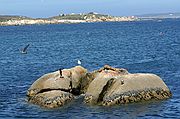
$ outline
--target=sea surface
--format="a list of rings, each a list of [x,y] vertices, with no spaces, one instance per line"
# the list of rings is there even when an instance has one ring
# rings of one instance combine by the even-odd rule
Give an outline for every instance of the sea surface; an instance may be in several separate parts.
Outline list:
[[[158,119],[165,118],[180,118],[180,20],[177,19],[173,20],[153,21],[123,22],[93,23],[70,24],[48,25],[7,26],[0,26],[0,118],[4,119],[19,118],[34,118],[41,119],[45,118],[52,119],[60,118],[73,119],[98,119],[141,118],[154,118]],[[120,105],[110,107],[96,106],[89,106],[83,103],[83,97],[77,97],[77,99],[62,107],[54,109],[47,109],[31,104],[26,101],[26,92],[27,90],[35,80],[44,74],[58,70],[60,68],[70,68],[77,65],[78,58],[82,61],[82,65],[90,71],[98,69],[104,65],[108,64],[114,67],[125,68],[131,73],[155,73],[161,77],[170,89],[173,95],[170,99],[158,101],[151,101]],[[27,54],[21,54],[20,50],[28,44],[30,44]]]

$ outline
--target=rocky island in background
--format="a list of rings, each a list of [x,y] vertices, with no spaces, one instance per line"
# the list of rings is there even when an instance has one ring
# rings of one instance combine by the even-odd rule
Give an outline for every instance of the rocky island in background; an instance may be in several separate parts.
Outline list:
[[[113,16],[101,14],[96,13],[92,12],[85,14],[79,13],[81,14],[61,14],[57,16],[46,18],[33,18],[22,16],[14,16],[0,15],[0,26],[18,25],[23,25],[40,24],[55,24],[72,23],[81,23],[98,22],[112,22],[129,21],[134,21],[138,20],[138,18],[134,16],[122,17]]]
[[[153,14],[149,14],[130,16],[113,16],[101,14],[93,12],[91,12],[89,13],[84,14],[86,13],[73,14],[75,13],[67,14],[60,14],[60,15],[47,18],[32,18],[24,16],[18,16],[4,15],[0,15],[0,26],[20,25],[24,25],[41,24],[64,24],[70,23],[68,24],[75,23],[83,23],[100,22],[114,22],[131,21],[135,21],[152,20],[159,21],[165,19],[180,19],[180,13],[167,13]]]

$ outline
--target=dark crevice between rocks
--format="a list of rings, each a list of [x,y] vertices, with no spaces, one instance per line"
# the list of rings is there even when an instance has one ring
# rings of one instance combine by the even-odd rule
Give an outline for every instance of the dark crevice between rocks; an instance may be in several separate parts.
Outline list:
[[[46,88],[48,89],[43,89],[38,92],[37,94],[46,92],[56,90],[60,90],[61,91],[70,93],[74,95],[80,95],[80,89],[79,88],[65,89],[57,88],[59,89],[54,89]]]
[[[69,92],[76,96],[80,95],[81,93],[80,89],[82,88],[79,87],[77,88],[72,88],[71,92]]]
[[[91,73],[87,73],[85,77],[81,78],[78,86],[76,86],[78,87],[76,88],[80,90],[80,94],[82,94],[86,93],[87,89],[89,85],[92,81],[94,79],[92,74]]]
[[[84,93],[84,88],[86,85],[86,89],[88,84],[83,82],[84,80],[84,76],[80,81],[79,85],[75,88],[73,88],[73,85],[71,81],[70,82],[69,89],[57,88],[50,88],[42,89],[35,94],[36,95],[42,93],[49,92],[50,91],[57,90],[69,93],[73,94],[75,96],[82,95],[80,94]],[[33,96],[26,95],[30,98],[27,100],[30,100]]]
[[[106,84],[103,88],[103,89],[99,95],[99,97],[97,101],[97,103],[99,103],[103,101],[103,98],[112,85],[115,79],[113,78],[111,78]]]
[[[55,90],[61,90],[59,91],[69,92],[69,89],[63,89],[57,88],[59,89],[54,89],[46,88],[48,89],[43,89],[38,92],[37,94],[47,92]]]

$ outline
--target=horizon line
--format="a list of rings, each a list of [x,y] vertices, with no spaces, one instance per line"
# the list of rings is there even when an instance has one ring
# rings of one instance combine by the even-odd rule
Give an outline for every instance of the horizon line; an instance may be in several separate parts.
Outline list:
[[[93,12],[91,13],[95,13],[105,15],[115,16],[120,17],[125,17],[136,16],[151,15],[166,14],[180,14],[180,12],[163,12],[151,13],[147,13],[132,15],[114,15],[103,13]],[[88,14],[92,12],[84,12],[85,13],[68,13],[64,14],[66,13],[61,13],[59,14],[46,17],[35,17],[23,15],[17,14],[0,14],[0,16],[18,16],[22,17],[35,18],[48,18],[60,15],[61,14],[69,15],[73,14],[71,15],[76,14]]]

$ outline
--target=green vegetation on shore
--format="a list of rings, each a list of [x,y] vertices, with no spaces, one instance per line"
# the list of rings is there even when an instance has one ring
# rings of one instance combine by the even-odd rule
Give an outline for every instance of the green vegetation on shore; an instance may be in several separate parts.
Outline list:
[[[85,14],[80,14],[82,13],[78,14],[72,14],[74,13],[70,14],[61,14],[58,16],[51,17],[48,19],[54,19],[63,20],[67,19],[72,20],[84,20],[88,19],[95,18],[99,19],[103,17],[106,18],[112,18],[112,16],[102,14],[98,14],[93,12],[92,12]]]
[[[95,19],[99,19],[106,18],[111,19],[109,18],[114,18],[114,16],[107,15],[95,13],[94,12],[90,12],[90,13],[85,14],[79,13],[81,14],[73,14],[75,13],[69,14],[60,14],[60,15],[47,18],[32,18],[24,16],[16,16],[4,15],[0,15],[0,22],[4,22],[10,20],[42,20],[40,19],[45,20],[54,20],[52,19],[61,20],[80,20]]]
[[[4,15],[0,15],[0,22],[5,22],[11,20],[25,20],[23,19],[31,20],[33,18],[22,16],[16,16]]]

